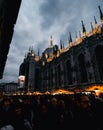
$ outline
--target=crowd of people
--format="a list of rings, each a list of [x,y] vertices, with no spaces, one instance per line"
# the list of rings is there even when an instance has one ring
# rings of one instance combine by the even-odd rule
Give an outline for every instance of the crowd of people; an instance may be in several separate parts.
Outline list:
[[[102,120],[103,114],[103,98],[102,93],[98,98],[95,94],[76,93],[74,94],[66,95],[68,94],[53,95],[42,95],[30,96],[26,95],[26,96],[21,95],[17,96],[9,96],[5,95],[0,96],[0,130],[49,130],[47,129],[52,130],[54,129],[59,130],[67,130],[65,129],[72,130],[103,130]]]

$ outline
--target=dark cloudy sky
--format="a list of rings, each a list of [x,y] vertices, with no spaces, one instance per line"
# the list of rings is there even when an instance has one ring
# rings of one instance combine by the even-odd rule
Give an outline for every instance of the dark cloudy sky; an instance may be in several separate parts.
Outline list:
[[[38,1],[32,0],[22,0],[22,1],[18,17],[17,22],[14,29],[14,33],[7,60],[4,72],[3,78],[0,82],[9,82],[13,81],[16,82],[18,81],[19,69],[20,64],[22,63],[25,55],[25,53],[27,53],[29,49],[29,47],[33,47],[36,54],[39,48],[41,54],[45,49],[45,48],[49,47],[49,42],[51,34],[53,38],[53,43],[59,45],[61,39],[64,43],[65,47],[67,47],[68,42],[69,32],[71,32],[73,40],[75,40],[75,31],[77,32],[82,31],[81,20],[83,20],[85,26],[88,33],[90,30],[90,22],[92,22],[94,26],[94,15],[96,18],[99,25],[100,23],[100,16],[98,6],[100,5],[102,11],[103,13],[103,0],[36,0]]]

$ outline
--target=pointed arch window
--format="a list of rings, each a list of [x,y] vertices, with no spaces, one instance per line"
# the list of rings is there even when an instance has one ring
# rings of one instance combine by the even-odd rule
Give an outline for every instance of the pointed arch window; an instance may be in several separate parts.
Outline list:
[[[95,53],[97,62],[98,68],[100,74],[100,78],[102,82],[103,80],[103,46],[102,45],[98,45],[95,50]]]
[[[85,62],[85,58],[83,54],[80,54],[78,57],[79,66],[80,74],[81,83],[86,83],[88,81],[86,67]]]
[[[72,84],[72,72],[70,60],[68,60],[66,64],[67,72],[67,80],[68,84]]]

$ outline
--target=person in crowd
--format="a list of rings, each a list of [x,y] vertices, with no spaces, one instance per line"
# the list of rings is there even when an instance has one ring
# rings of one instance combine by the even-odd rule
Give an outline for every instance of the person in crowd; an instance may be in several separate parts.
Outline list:
[[[23,103],[19,101],[16,101],[14,104],[12,110],[13,108],[13,115],[12,120],[12,124],[14,128],[14,130],[32,130],[32,127],[28,119],[26,118],[25,118],[24,114]]]
[[[10,101],[11,100],[7,97],[3,98],[3,99],[0,106],[0,128],[4,129],[3,128],[5,127],[10,126],[12,127],[12,120],[11,115],[12,117],[12,111]]]
[[[32,105],[30,97],[25,97],[23,100],[23,110],[24,118],[28,120],[30,123],[32,127],[33,123],[32,125],[33,122],[33,115],[34,117],[33,109],[33,105]]]
[[[74,124],[72,129],[75,130],[75,129],[78,130],[76,129],[81,130],[98,130],[98,126],[96,120],[96,118],[92,110],[92,106],[91,101],[89,97],[89,95],[87,95],[84,93],[78,93],[80,94],[76,94],[75,97],[75,102],[76,106],[75,104],[76,109],[75,109],[76,111],[74,115],[74,119],[73,120]]]
[[[103,130],[102,120],[101,120],[103,116],[103,98],[99,97],[95,97],[93,98],[92,99],[92,103],[91,101],[92,105],[92,111],[94,114],[96,119],[96,123],[99,128],[99,130]]]
[[[57,111],[58,119],[58,124],[57,122],[58,126],[58,130],[63,130],[70,129],[72,126],[73,122],[73,118],[72,114],[73,114],[71,110],[67,108],[69,107],[66,106],[65,100],[64,99],[60,99],[58,102],[58,113]]]
[[[57,130],[58,126],[58,106],[57,108],[58,104],[58,99],[56,97],[52,97],[50,101],[50,103],[48,107],[49,112],[48,110],[49,114],[49,119],[48,117],[49,122],[50,130],[56,129]]]
[[[38,124],[37,122],[38,126],[35,127],[35,123],[34,126],[34,130],[48,130],[50,128],[49,121],[48,108],[46,103],[42,103],[40,107],[40,109],[38,115]]]

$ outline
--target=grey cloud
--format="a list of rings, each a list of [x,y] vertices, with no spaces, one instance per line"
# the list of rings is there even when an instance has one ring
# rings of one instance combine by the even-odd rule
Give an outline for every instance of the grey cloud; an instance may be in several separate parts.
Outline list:
[[[43,20],[41,24],[42,28],[45,29],[50,28],[51,24],[52,26],[55,21],[56,20],[60,21],[59,20],[59,18],[62,12],[61,3],[61,1],[57,2],[59,1],[51,0],[53,1],[49,0],[47,1],[41,5],[40,10],[41,18],[42,16]]]
[[[36,54],[39,48],[41,54],[49,45],[49,38],[51,34],[53,34],[54,44],[59,44],[60,39],[61,40],[65,43],[65,47],[67,47],[68,42],[69,32],[71,32],[73,38],[75,41],[75,30],[78,34],[82,29],[81,20],[83,20],[87,30],[88,32],[90,29],[90,22],[93,22],[94,25],[94,17],[95,15],[99,24],[100,22],[98,6],[99,5],[100,5],[103,12],[103,0],[84,0],[86,1],[80,0],[72,0],[74,1],[68,0],[39,0],[35,2],[34,3],[34,0],[27,1],[29,0],[24,0],[22,3],[17,21],[17,24],[15,25],[14,34],[11,45],[10,46],[10,50],[8,55],[8,59],[6,64],[3,78],[0,82],[6,81],[5,82],[13,81],[17,82],[18,75],[19,71],[19,67],[23,60],[25,53],[28,52],[30,46],[34,46],[33,47]]]

